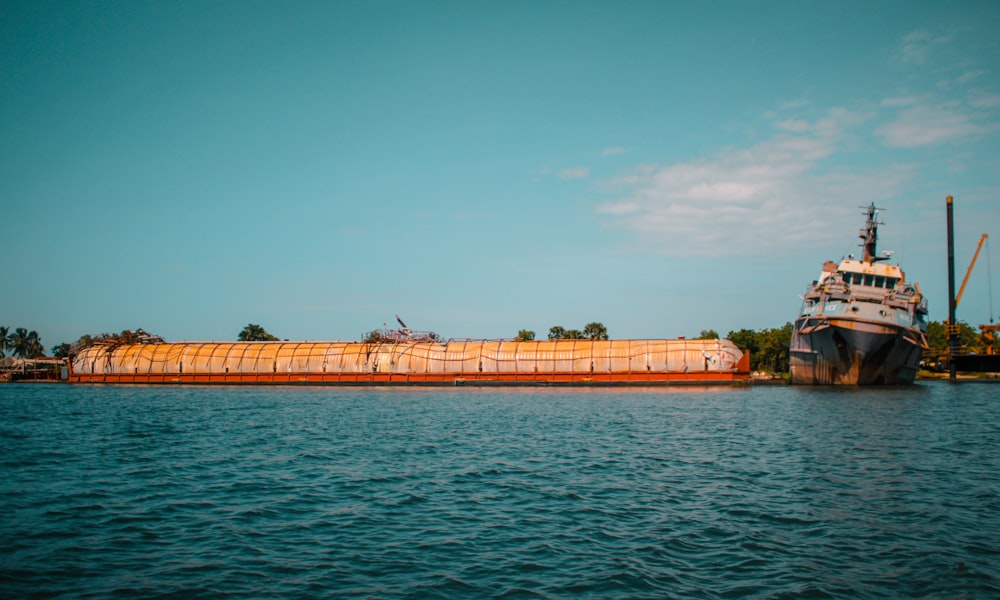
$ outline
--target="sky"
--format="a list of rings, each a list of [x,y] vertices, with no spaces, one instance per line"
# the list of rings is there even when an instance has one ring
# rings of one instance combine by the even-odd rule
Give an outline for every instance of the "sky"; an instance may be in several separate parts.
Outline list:
[[[26,2],[0,0],[0,227],[3,258],[0,325],[36,330],[46,348],[90,334],[141,328],[170,340],[234,340],[245,325],[255,322],[283,340],[351,340],[396,321],[449,338],[505,338],[527,328],[543,339],[552,325],[574,330],[599,321],[613,338],[663,338],[776,327],[795,320],[806,285],[818,276],[823,262],[857,254],[867,204],[882,208],[879,245],[928,296],[932,321],[948,317],[946,196],[955,197],[955,274],[960,284],[982,233],[1000,237],[1000,2],[558,1]],[[957,312],[973,326],[1000,317],[1000,262],[983,249]]]

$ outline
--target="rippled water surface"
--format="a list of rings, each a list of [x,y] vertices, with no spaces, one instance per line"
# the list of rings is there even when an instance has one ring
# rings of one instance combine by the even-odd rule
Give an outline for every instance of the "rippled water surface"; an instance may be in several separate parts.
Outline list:
[[[547,389],[78,386],[39,384],[0,384],[0,595],[7,597],[474,597],[922,597],[1000,597],[1000,385],[933,382],[903,388],[850,390],[785,387],[616,389]]]

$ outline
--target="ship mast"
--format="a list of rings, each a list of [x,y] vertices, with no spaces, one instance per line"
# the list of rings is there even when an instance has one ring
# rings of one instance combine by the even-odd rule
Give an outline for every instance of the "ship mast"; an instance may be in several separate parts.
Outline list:
[[[878,256],[876,248],[877,244],[878,210],[872,202],[866,210],[866,227],[860,231],[859,237],[865,241],[860,245],[864,248],[863,262],[868,263],[873,263],[878,261],[887,260],[889,256]]]

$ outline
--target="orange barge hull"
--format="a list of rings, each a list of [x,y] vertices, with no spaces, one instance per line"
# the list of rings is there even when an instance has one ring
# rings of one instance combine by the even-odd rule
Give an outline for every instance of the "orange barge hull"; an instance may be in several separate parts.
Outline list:
[[[89,346],[72,359],[67,380],[74,383],[124,384],[335,385],[649,385],[676,384],[728,384],[749,381],[749,356],[727,340],[564,340],[523,342],[479,340],[439,342],[188,342]]]
[[[135,384],[221,384],[242,385],[265,384],[290,385],[296,384],[319,385],[479,385],[631,385],[688,384],[725,384],[749,381],[749,375],[726,371],[714,372],[648,372],[584,375],[561,373],[536,373],[530,374],[504,373],[485,375],[477,373],[428,374],[334,374],[300,373],[274,374],[228,374],[224,373],[186,374],[71,374],[68,381],[74,383]]]

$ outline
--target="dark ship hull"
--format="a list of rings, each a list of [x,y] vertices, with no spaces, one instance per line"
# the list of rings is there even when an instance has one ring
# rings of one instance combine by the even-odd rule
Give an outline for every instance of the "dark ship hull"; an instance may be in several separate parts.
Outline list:
[[[818,323],[801,318],[795,325],[790,350],[790,382],[794,384],[835,385],[888,385],[912,383],[918,370],[922,352],[921,331],[902,328],[889,324],[833,319]]]

